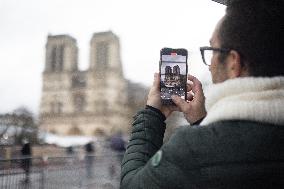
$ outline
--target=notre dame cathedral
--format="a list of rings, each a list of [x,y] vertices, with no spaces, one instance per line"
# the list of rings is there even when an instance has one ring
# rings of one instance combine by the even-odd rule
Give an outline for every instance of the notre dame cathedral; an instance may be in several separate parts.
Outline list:
[[[42,77],[43,82],[40,109],[40,128],[46,131],[62,135],[99,135],[108,136],[117,132],[121,132],[125,133],[129,128],[132,112],[129,111],[127,86],[128,82],[123,75],[122,65],[120,57],[120,51],[119,38],[110,31],[106,32],[95,33],[92,37],[90,43],[90,62],[88,70],[82,72],[78,68],[78,50],[75,39],[68,35],[49,35],[47,39],[45,67]]]

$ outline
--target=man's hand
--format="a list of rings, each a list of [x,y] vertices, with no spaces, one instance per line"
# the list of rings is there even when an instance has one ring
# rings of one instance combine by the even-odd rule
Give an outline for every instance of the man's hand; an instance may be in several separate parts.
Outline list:
[[[192,83],[191,84],[187,83],[187,97],[186,101],[180,97],[175,95],[171,97],[173,101],[177,106],[179,110],[179,111],[183,112],[185,117],[189,123],[193,123],[205,117],[206,116],[205,103],[205,99],[203,91],[201,82],[196,78],[193,76],[189,75],[188,78]]]
[[[155,73],[154,77],[154,81],[152,86],[148,95],[147,104],[148,105],[158,109],[164,114],[166,118],[174,111],[177,111],[178,109],[177,107],[173,106],[166,106],[162,105],[161,101],[160,90],[160,80],[159,73]]]

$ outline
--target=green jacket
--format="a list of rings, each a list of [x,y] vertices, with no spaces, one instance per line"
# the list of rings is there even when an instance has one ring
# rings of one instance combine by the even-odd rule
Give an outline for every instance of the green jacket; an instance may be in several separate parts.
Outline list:
[[[201,188],[284,188],[284,127],[257,122],[243,121],[234,120],[218,122],[205,126],[184,126],[177,130],[166,144],[163,144],[163,137],[166,125],[164,122],[165,118],[158,112],[150,109],[143,109],[134,118],[132,134],[122,163],[121,184],[122,189],[150,189]]]

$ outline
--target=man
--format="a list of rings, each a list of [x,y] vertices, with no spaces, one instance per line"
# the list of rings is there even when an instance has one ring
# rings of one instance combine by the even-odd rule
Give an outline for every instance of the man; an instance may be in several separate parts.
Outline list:
[[[86,172],[87,178],[93,178],[94,161],[95,149],[93,143],[94,142],[89,142],[84,146],[85,148],[85,154]]]
[[[284,4],[282,0],[256,0],[252,1],[244,0],[233,0],[228,3],[225,16],[219,21],[210,40],[210,47],[201,47],[203,62],[208,65],[212,76],[213,84],[205,98],[201,84],[194,76],[187,77],[193,83],[188,85],[188,91],[194,92],[194,96],[188,95],[187,102],[176,96],[171,97],[178,107],[170,107],[162,106],[160,99],[159,84],[159,75],[155,74],[154,83],[149,93],[146,108],[137,113],[134,118],[132,134],[122,163],[121,188],[143,188],[147,189],[166,188],[284,188],[284,93],[283,26],[284,22],[283,15]],[[164,121],[175,109],[184,113],[185,117],[193,126],[183,127],[177,130],[167,143],[163,145],[163,137],[166,125]],[[210,51],[212,55],[210,60],[205,59]]]
[[[24,181],[25,183],[29,183],[30,181],[30,171],[32,164],[32,151],[30,143],[25,139],[23,142],[23,146],[21,150],[22,158],[22,167],[25,172],[25,177]]]

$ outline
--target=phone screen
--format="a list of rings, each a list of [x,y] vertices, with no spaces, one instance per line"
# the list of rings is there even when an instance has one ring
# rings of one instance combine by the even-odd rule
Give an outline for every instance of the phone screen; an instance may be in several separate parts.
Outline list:
[[[162,103],[166,105],[174,105],[174,104],[171,99],[172,94],[173,95],[177,95],[184,99],[186,99],[186,95],[187,71],[188,73],[187,66],[187,50],[185,49],[175,49],[165,48],[161,50],[160,65],[160,88]]]

